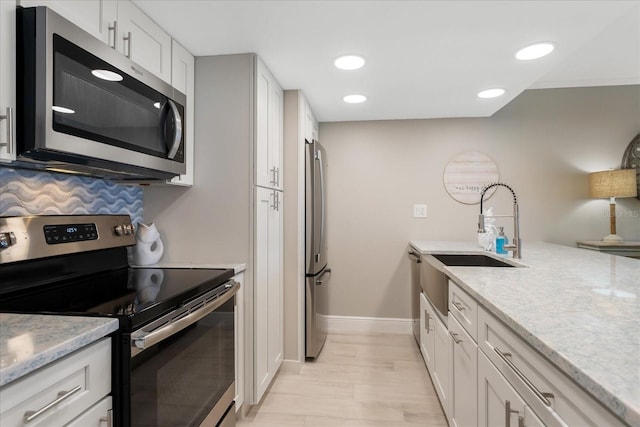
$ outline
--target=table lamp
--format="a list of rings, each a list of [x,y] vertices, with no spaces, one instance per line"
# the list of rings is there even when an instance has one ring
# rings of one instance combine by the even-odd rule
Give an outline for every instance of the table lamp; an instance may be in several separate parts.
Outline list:
[[[611,170],[591,173],[589,177],[590,185],[590,194],[592,198],[610,198],[610,234],[602,239],[604,243],[619,243],[624,239],[616,234],[616,224],[615,201],[615,197],[635,197],[637,194],[636,173],[635,169],[624,169],[620,170]]]

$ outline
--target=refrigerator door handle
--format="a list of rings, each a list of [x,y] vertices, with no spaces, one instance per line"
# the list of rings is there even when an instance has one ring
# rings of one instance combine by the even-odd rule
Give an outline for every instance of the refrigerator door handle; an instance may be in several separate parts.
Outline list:
[[[330,268],[326,268],[324,271],[316,281],[316,285],[321,285],[325,282],[329,280],[331,276],[331,270]]]
[[[318,261],[323,251],[325,220],[325,196],[324,183],[323,164],[322,160],[321,151],[317,150],[314,157],[319,163],[320,184],[321,198],[321,207],[320,240],[318,256],[315,257]]]

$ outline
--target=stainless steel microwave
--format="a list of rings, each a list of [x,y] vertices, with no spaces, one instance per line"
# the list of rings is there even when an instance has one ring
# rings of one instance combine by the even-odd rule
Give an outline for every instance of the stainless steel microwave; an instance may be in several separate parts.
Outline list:
[[[17,166],[121,179],[165,179],[185,173],[185,112],[186,96],[118,52],[46,7],[24,8],[17,9]]]

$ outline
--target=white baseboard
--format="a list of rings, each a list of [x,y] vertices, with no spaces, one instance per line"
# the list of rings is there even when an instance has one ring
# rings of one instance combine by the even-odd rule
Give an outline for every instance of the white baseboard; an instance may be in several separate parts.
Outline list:
[[[298,374],[301,372],[302,368],[304,365],[304,361],[291,360],[285,359],[282,363],[280,370],[281,372],[288,373]]]
[[[384,318],[326,315],[328,316],[320,316],[323,325],[329,333],[360,333],[364,332],[369,333],[412,334],[412,319],[408,318]]]

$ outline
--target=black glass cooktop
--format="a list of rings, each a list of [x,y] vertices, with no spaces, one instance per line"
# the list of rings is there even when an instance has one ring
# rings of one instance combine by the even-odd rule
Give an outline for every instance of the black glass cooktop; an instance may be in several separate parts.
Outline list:
[[[18,293],[3,295],[0,299],[0,311],[31,313],[49,313],[79,315],[113,316],[120,319],[121,330],[131,331],[207,292],[223,285],[234,273],[233,269],[133,268],[126,267],[111,271],[70,279],[45,288],[37,287]]]

